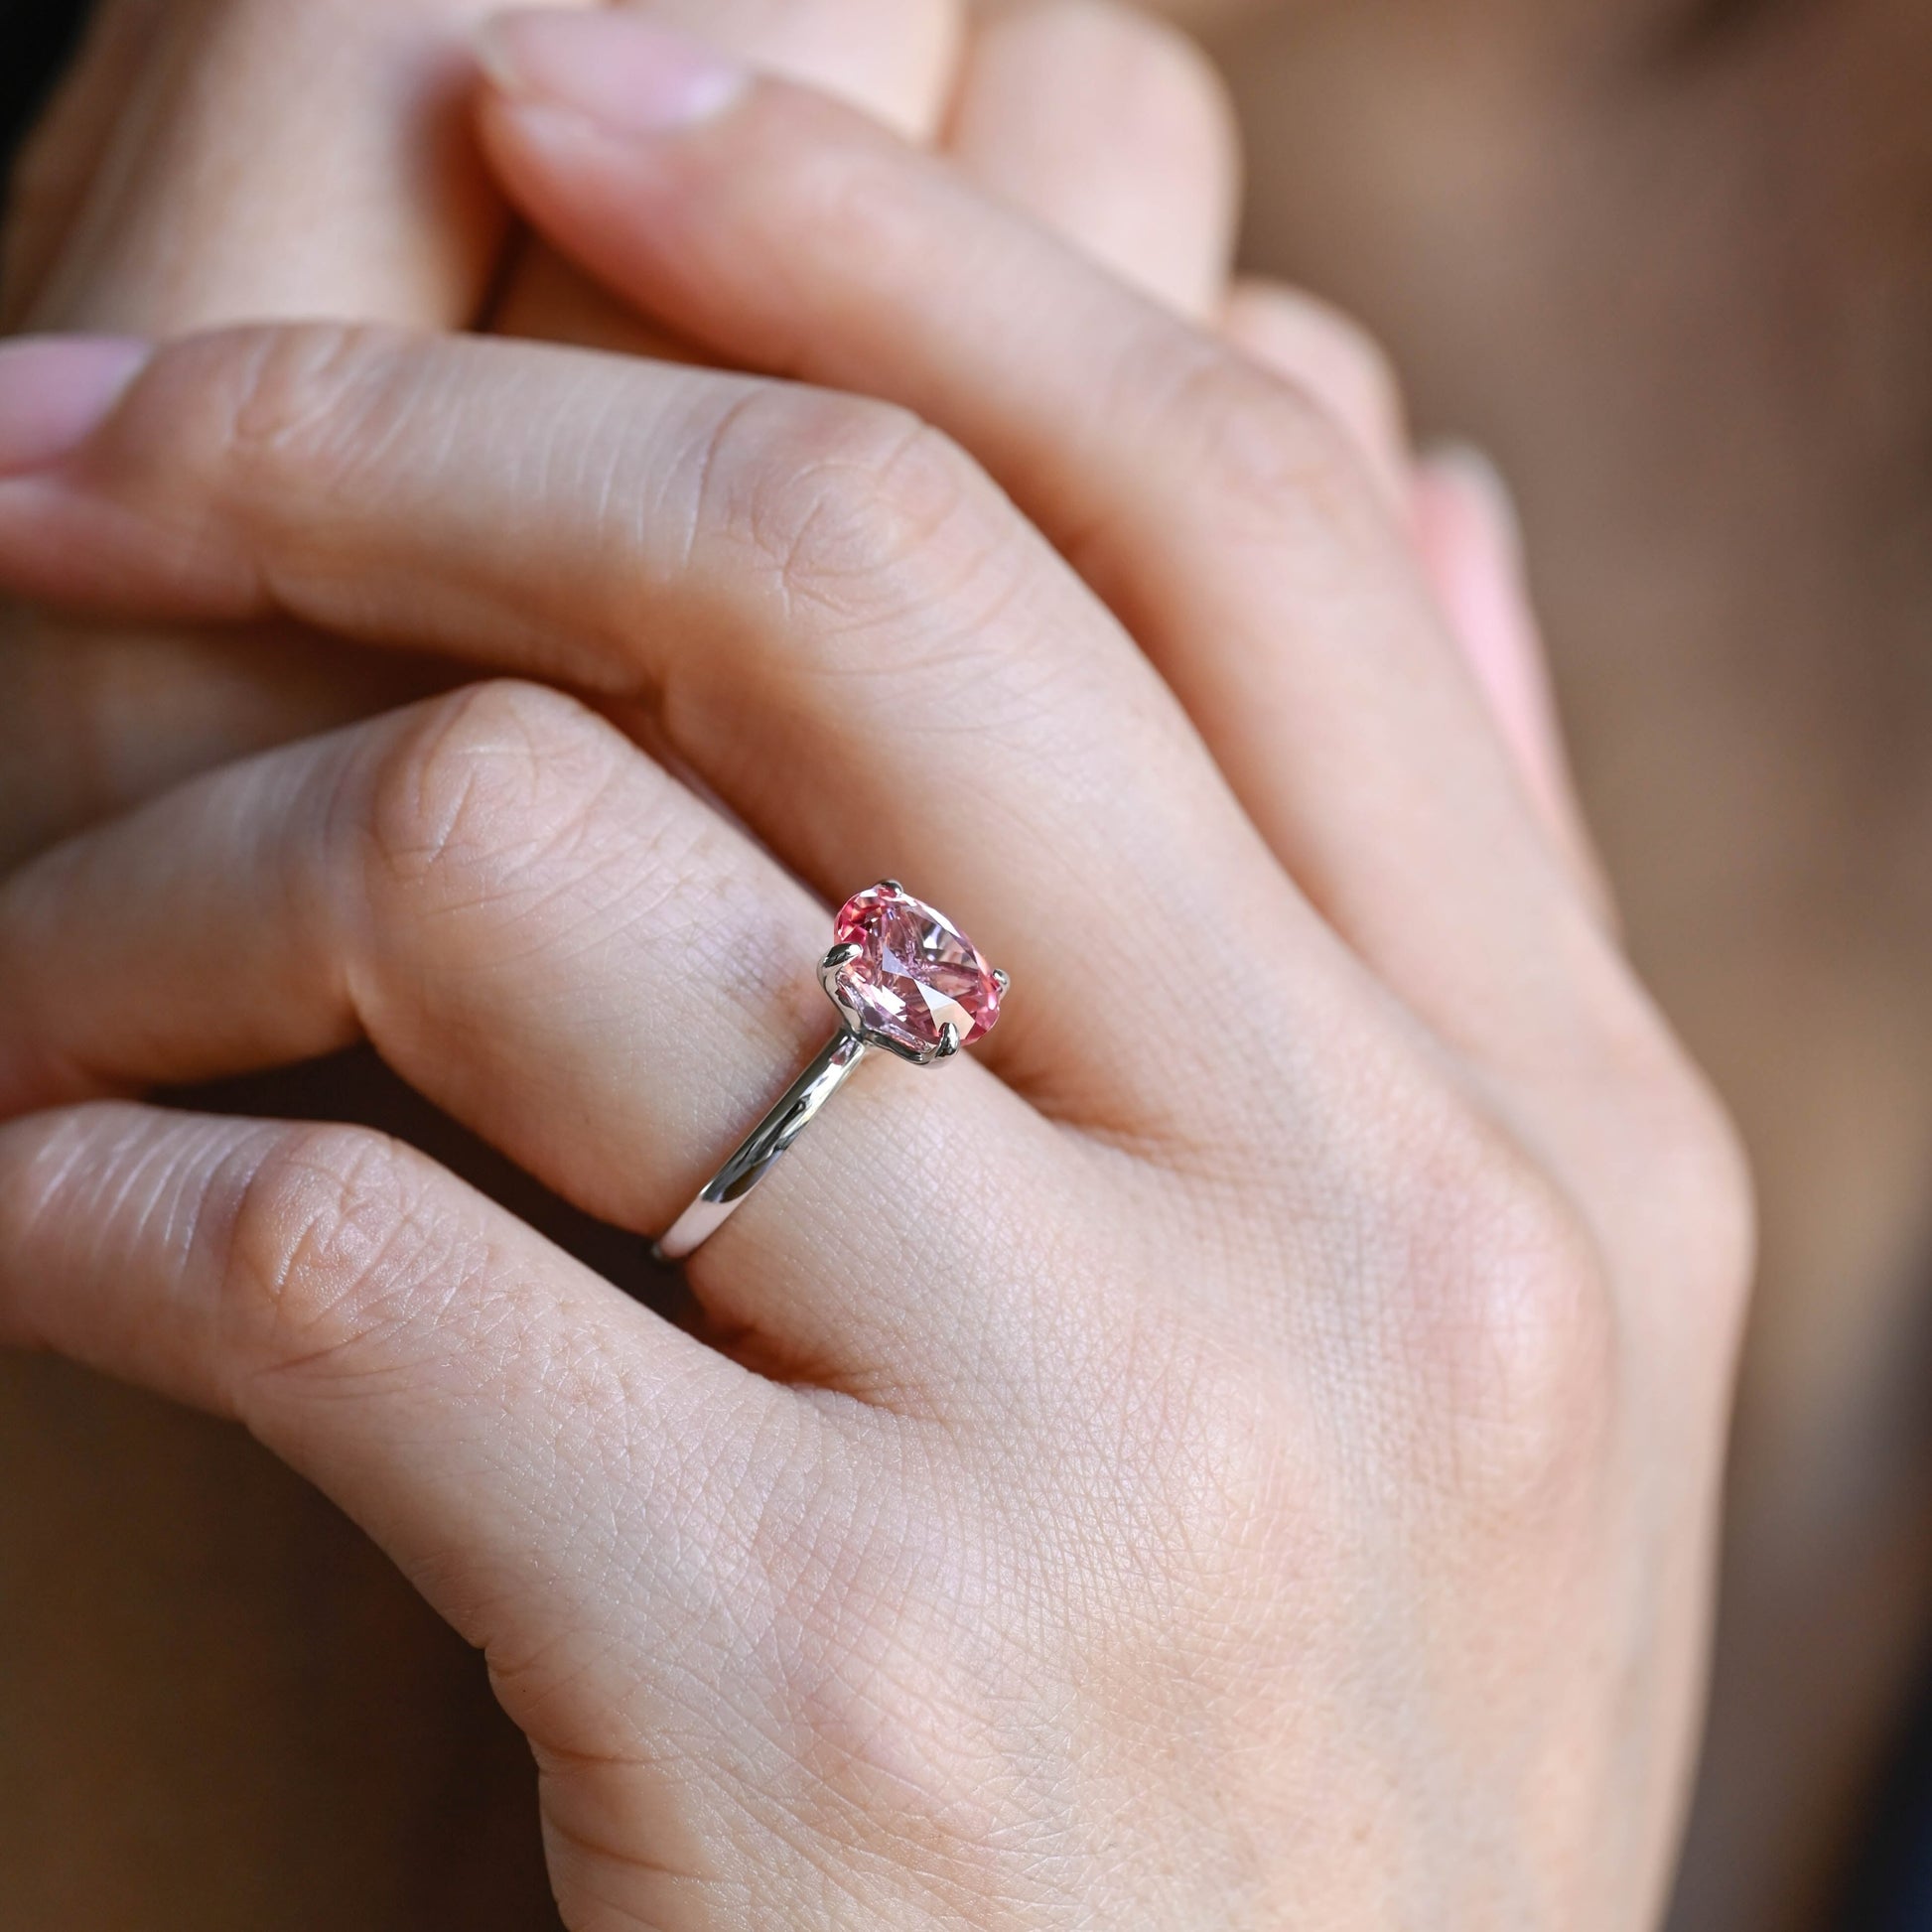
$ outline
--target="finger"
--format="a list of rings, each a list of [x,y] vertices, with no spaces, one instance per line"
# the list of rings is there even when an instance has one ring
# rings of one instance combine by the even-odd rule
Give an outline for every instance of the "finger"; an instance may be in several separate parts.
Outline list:
[[[1597,928],[1554,856],[1399,527],[1323,411],[1254,362],[1134,295],[922,158],[817,97],[771,84],[751,86],[712,117],[675,126],[600,94],[580,61],[529,17],[519,27],[524,87],[486,104],[485,135],[505,182],[535,221],[618,287],[729,360],[882,396],[910,407],[964,444],[1105,597],[1186,706],[1258,827],[1337,930],[1435,1027],[1471,1051],[1544,1057],[1574,1035],[1579,990],[1607,983]],[[1551,974],[1550,960],[1575,954],[1577,971]]]
[[[628,717],[647,714],[669,751],[834,904],[868,880],[915,876],[934,903],[973,908],[979,938],[1028,991],[989,1047],[1007,1074],[1055,1113],[1168,1136],[1185,1098],[1203,1132],[1226,1133],[1230,1109],[1200,1091],[1199,1066],[1224,1055],[1261,1078],[1251,1042],[1140,1024],[1137,1017],[1209,998],[1233,962],[1326,943],[1247,825],[1171,698],[1115,623],[981,474],[898,410],[784,385],[523,345],[312,329],[233,333],[161,348],[77,455],[0,484],[0,583],[49,600],[113,598],[150,616],[237,622],[280,611],[344,634],[449,650],[581,686]],[[30,383],[49,345],[0,358],[0,424],[8,376]],[[1305,958],[1297,997],[1316,998],[1317,962]]]
[[[502,1667],[560,1629],[595,1627],[615,1587],[672,1615],[702,1607],[705,1542],[730,1500],[715,1483],[787,1399],[647,1312],[422,1157],[362,1130],[207,1119],[103,1102],[0,1124],[0,1344],[51,1351],[237,1421],[340,1503],[390,1553],[436,1607]]]
[[[157,794],[183,778],[263,746],[286,743],[447,687],[458,679],[453,666],[339,643],[286,624],[221,626],[162,639],[145,626],[85,624],[45,614],[20,612],[20,627],[9,623],[0,657],[0,874],[70,833]]]
[[[1425,574],[1559,854],[1591,903],[1608,919],[1611,902],[1606,880],[1576,798],[1539,630],[1526,583],[1520,528],[1508,490],[1487,460],[1459,450],[1420,461],[1412,448],[1399,383],[1387,358],[1359,327],[1314,298],[1276,284],[1249,280],[1231,292],[1222,325],[1231,341],[1292,380],[1354,441],[1398,515],[1410,527]]]
[[[196,0],[160,14],[128,96],[119,99],[58,251],[22,308],[22,327],[172,332],[250,318],[326,315],[454,327],[475,315],[502,232],[499,207],[478,165],[465,117],[475,69],[468,38],[486,0],[409,0],[397,5],[322,0],[292,8],[256,0]],[[114,64],[119,30],[103,34],[98,59],[104,71]],[[78,83],[97,102],[112,81]]]
[[[536,686],[487,685],[217,772],[46,856],[0,889],[0,1113],[168,1084],[198,1083],[318,1056],[365,1038],[427,1097],[590,1214],[641,1233],[662,1233],[837,1024],[812,970],[830,941],[830,916],[770,860],[577,702]],[[1050,1191],[1064,1227],[1076,1212],[1066,1146],[999,1083],[968,1062],[933,1072],[867,1067],[692,1268],[692,1282],[721,1330],[774,1371],[932,1397],[968,1363],[982,1388],[1004,1359],[1026,1360],[1048,1291],[1013,1276],[961,1308],[950,1285],[989,1280],[984,1257],[1028,1246],[1019,1206]],[[893,1257],[894,1294],[828,1228],[866,1227],[873,1254]]]
[[[1490,461],[1471,450],[1440,450],[1419,467],[1414,485],[1414,526],[1425,567],[1534,801],[1581,886],[1606,919],[1613,916],[1610,889],[1576,795],[1548,663],[1525,573],[1520,527],[1510,492]]]
[[[1221,300],[1232,251],[1238,169],[1232,113],[1218,77],[1191,41],[1144,13],[1104,0],[1024,0],[981,11],[968,45],[944,145],[966,175],[1044,223],[1132,283],[1191,314],[1206,315]]]
[[[1399,383],[1386,356],[1360,328],[1317,299],[1278,284],[1247,279],[1228,293],[1219,322],[1226,339],[1289,380],[1332,419],[1351,441],[1392,506],[1407,517],[1413,488],[1414,460]]]
[[[911,140],[928,141],[935,136],[958,60],[964,15],[959,0],[621,0],[623,4],[653,22],[697,36],[723,54],[837,97]]]
[[[489,0],[109,0],[33,165],[41,181],[8,285],[9,325],[169,332],[243,318],[318,313],[456,327],[474,319],[494,269],[504,211],[479,165],[466,108],[476,80],[469,36]],[[231,637],[80,632],[10,621],[0,644],[0,762],[33,810],[9,826],[16,846],[96,818],[207,762],[414,694],[421,680],[345,657],[326,667],[315,640],[282,634],[247,652]]]
[[[652,20],[692,33],[729,55],[837,96],[914,141],[934,138],[949,92],[962,33],[960,0],[620,0]],[[646,354],[683,354],[673,340],[540,242],[522,249],[489,320],[496,331],[521,338]],[[491,43],[486,33],[483,45],[485,60]]]

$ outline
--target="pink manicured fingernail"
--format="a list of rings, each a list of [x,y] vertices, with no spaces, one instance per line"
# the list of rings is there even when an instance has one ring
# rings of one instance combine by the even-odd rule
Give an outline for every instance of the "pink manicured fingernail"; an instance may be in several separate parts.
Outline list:
[[[152,351],[149,344],[116,338],[43,337],[0,343],[0,478],[21,476],[54,466],[83,444],[104,419]]]
[[[1481,501],[1514,560],[1521,563],[1524,549],[1521,515],[1514,492],[1498,464],[1479,446],[1460,441],[1445,441],[1429,453],[1435,465],[1456,477]]]
[[[486,23],[480,36],[479,57],[491,81],[507,95],[559,104],[623,134],[651,133],[701,122],[723,111],[746,89],[749,72],[690,39],[618,10],[590,10],[504,14]]]

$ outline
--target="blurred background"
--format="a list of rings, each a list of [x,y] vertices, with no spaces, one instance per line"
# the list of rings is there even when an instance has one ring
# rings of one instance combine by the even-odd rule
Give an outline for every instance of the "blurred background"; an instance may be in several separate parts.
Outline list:
[[[1738,1422],[1712,1739],[1677,1911],[1678,1932],[1932,1932],[1932,3],[1915,0],[1205,0],[1192,12],[1240,96],[1251,155],[1248,260],[1353,309],[1395,351],[1424,434],[1457,434],[1489,448],[1518,488],[1580,777],[1643,970],[1741,1120],[1760,1172],[1767,1244]],[[480,1668],[330,1508],[231,1433],[68,1371],[0,1361],[0,1925],[49,1932],[532,1930],[552,1924],[521,1743],[493,1710]],[[53,0],[0,0],[0,140],[12,141],[63,57],[79,10]]]

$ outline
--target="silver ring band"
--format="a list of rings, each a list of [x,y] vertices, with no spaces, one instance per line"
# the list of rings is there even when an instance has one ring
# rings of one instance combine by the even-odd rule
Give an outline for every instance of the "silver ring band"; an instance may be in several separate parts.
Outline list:
[[[724,1224],[868,1055],[867,1042],[842,1027],[761,1122],[651,1250],[655,1260],[666,1263],[684,1260]]]
[[[875,1048],[915,1064],[928,1065],[954,1057],[968,1041],[992,1031],[1009,984],[1007,974],[987,966],[959,928],[894,881],[886,881],[849,900],[837,917],[834,945],[819,963],[819,981],[841,1017],[839,1030],[662,1237],[651,1246],[652,1257],[665,1264],[688,1258],[726,1222]]]

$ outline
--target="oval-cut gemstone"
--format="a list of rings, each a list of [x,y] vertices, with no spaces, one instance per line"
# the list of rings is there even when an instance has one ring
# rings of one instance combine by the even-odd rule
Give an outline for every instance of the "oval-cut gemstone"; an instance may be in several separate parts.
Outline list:
[[[879,1034],[916,1055],[937,1049],[946,1025],[957,1028],[962,1046],[990,1032],[1000,1016],[1001,984],[970,941],[936,909],[894,886],[883,885],[857,895],[840,910],[835,929],[835,944],[858,946],[859,954],[836,970],[840,993],[867,1032]]]

